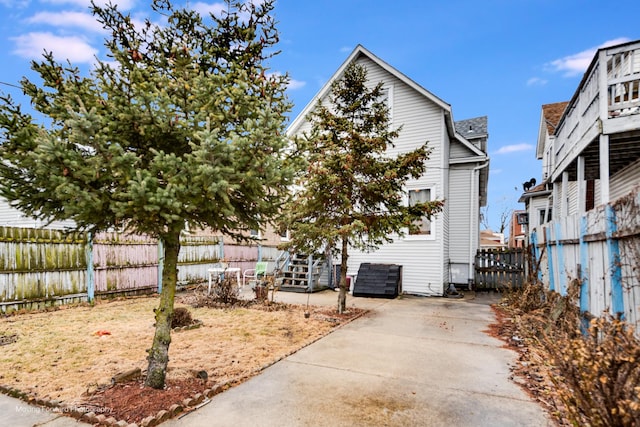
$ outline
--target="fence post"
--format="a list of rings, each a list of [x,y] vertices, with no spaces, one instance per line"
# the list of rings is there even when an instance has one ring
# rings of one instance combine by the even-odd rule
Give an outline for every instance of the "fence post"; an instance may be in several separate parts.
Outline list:
[[[554,291],[555,289],[554,277],[553,264],[553,256],[551,243],[550,238],[550,223],[543,228],[546,243],[547,251],[547,259],[549,282],[549,290]]]
[[[541,268],[539,268],[540,263],[539,260],[540,254],[538,246],[537,231],[533,231],[530,237],[530,243],[532,246],[532,251],[533,257],[532,262],[531,271],[536,273],[538,277],[537,277],[539,281],[542,281],[542,273]],[[539,266],[536,268],[537,272],[533,268]]]
[[[307,276],[308,292],[312,292],[313,290],[313,273],[312,269],[313,263],[313,256],[309,254],[308,261],[307,272]]]
[[[611,205],[607,204],[605,209],[606,213],[606,235],[610,273],[611,285],[612,306],[613,314],[620,314],[622,320],[624,318],[624,305],[619,246],[618,241],[613,236],[617,229],[616,213]]]
[[[158,238],[158,275],[157,273],[158,279],[158,283],[157,285],[158,289],[158,293],[162,293],[163,266],[164,268],[164,249],[163,242],[161,238]]]
[[[564,257],[564,250],[563,246],[561,229],[562,229],[560,222],[557,222],[555,228],[554,232],[556,244],[557,259],[558,263],[558,281],[559,293],[563,296],[565,296],[567,292],[567,285],[566,283],[567,279],[566,274],[563,274],[561,270],[565,266]],[[566,221],[566,216],[563,220]]]
[[[95,277],[93,257],[93,237],[91,232],[88,232],[86,236],[87,240],[85,247],[86,264],[87,272],[87,296],[88,302],[92,302],[94,300],[95,292]]]
[[[588,270],[589,261],[588,252],[589,247],[584,238],[586,236],[588,228],[587,216],[581,216],[581,222],[579,243],[580,247],[580,260],[581,264],[580,273],[581,286],[580,295],[580,311],[583,313],[589,311],[590,301],[589,277]]]

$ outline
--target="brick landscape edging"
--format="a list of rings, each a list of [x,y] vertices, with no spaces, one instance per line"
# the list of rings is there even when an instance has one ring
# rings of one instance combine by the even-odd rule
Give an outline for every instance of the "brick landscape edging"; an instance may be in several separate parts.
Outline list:
[[[186,398],[179,404],[173,404],[166,410],[161,410],[153,416],[146,417],[139,423],[128,423],[123,420],[117,420],[113,417],[108,417],[103,414],[97,414],[92,411],[87,412],[82,405],[69,405],[62,402],[38,397],[36,393],[25,392],[12,387],[0,384],[0,393],[19,399],[29,404],[47,408],[62,415],[67,415],[81,421],[95,425],[111,427],[154,427],[184,412],[191,412],[209,401],[216,395],[234,386],[239,384],[256,375],[278,362],[309,346],[328,335],[366,314],[370,310],[363,310],[362,312],[350,319],[341,323],[332,329],[325,335],[320,336],[268,363],[242,377],[214,386],[199,393],[190,398]],[[182,328],[182,330],[200,327],[202,322]]]

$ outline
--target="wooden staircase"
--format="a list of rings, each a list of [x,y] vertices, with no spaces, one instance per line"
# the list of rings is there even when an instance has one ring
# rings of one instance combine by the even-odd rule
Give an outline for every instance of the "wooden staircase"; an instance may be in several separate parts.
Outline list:
[[[299,292],[315,292],[323,289],[327,287],[319,285],[319,280],[325,263],[323,258],[311,256],[304,254],[294,254],[283,267],[277,279],[280,291]]]

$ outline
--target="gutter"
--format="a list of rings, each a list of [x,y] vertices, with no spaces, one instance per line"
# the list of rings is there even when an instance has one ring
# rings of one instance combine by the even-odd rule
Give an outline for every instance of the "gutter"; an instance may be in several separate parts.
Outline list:
[[[489,161],[488,161],[475,167],[471,170],[470,178],[470,182],[471,194],[475,196],[475,188],[476,176],[479,171],[489,165]],[[468,278],[473,280],[473,266],[474,262],[473,243],[474,241],[471,237],[469,240],[469,257]],[[474,209],[470,209],[470,221],[469,225],[474,224]],[[479,245],[479,225],[478,227],[477,237]],[[478,208],[480,203],[480,196],[478,193]],[[475,222],[479,219],[475,218]],[[472,196],[472,200],[474,200]]]

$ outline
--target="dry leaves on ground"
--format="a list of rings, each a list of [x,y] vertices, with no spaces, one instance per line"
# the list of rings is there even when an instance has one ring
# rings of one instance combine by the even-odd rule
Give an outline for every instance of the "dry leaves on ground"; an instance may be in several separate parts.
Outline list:
[[[354,309],[346,316],[338,316],[333,309],[324,307],[309,307],[310,317],[305,319],[306,306],[289,305],[269,308],[188,308],[193,318],[203,323],[201,327],[172,333],[167,392],[145,390],[138,381],[109,388],[113,376],[117,373],[136,368],[146,369],[146,350],[150,347],[154,332],[153,310],[159,301],[154,296],[98,303],[94,306],[67,307],[56,311],[14,315],[0,319],[0,336],[14,337],[11,342],[3,346],[0,358],[0,383],[41,397],[77,405],[104,406],[112,416],[137,413],[134,418],[127,417],[127,422],[139,422],[144,416],[153,415],[152,401],[157,400],[160,406],[180,401],[216,384],[233,384],[247,379],[264,367],[327,334],[338,325],[361,314],[362,310]],[[207,371],[208,380],[194,380],[194,372]],[[138,393],[147,393],[144,399],[134,398]],[[178,296],[176,306],[186,306]],[[137,411],[136,405],[146,407],[144,411]]]

